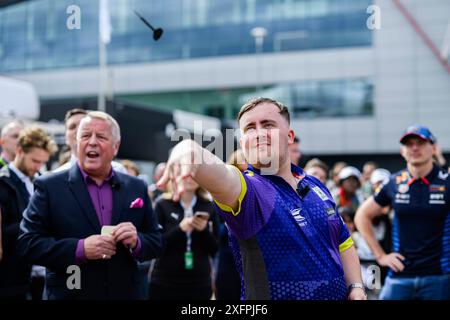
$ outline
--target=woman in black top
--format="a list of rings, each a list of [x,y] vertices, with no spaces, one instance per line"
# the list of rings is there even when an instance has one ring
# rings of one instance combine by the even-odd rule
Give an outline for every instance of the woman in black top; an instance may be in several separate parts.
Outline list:
[[[172,194],[166,193],[156,200],[155,211],[159,222],[163,229],[165,244],[165,248],[162,255],[156,262],[151,274],[150,287],[150,300],[163,300],[198,299],[207,300],[211,298],[212,293],[211,270],[211,260],[218,249],[218,217],[212,203],[208,196],[193,179],[187,178],[184,182],[185,191],[178,202],[172,201]]]

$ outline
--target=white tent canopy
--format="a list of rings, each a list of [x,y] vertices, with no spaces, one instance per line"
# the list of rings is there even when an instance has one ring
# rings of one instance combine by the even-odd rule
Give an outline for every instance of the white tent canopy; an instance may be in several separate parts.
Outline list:
[[[185,129],[196,134],[202,135],[213,136],[220,134],[221,124],[220,120],[214,117],[189,112],[181,110],[173,110],[173,118],[177,129]]]
[[[35,89],[30,83],[12,78],[0,76],[0,117],[3,118],[7,117],[25,119],[34,120],[38,119],[40,110],[39,98]]]

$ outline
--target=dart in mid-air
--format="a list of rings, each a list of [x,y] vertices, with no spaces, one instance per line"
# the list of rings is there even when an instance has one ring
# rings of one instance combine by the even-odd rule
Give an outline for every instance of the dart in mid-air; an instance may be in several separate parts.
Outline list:
[[[146,25],[153,31],[153,39],[156,41],[161,37],[163,33],[163,29],[162,28],[158,28],[156,29],[143,17],[137,12],[134,10],[133,10],[134,12],[140,19]]]

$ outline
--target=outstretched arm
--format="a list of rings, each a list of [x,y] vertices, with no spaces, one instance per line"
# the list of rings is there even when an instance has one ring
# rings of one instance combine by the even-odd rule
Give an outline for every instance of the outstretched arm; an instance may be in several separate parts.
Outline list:
[[[158,182],[158,187],[164,187],[170,182],[172,185],[174,197],[173,201],[178,201],[181,195],[184,191],[181,182],[185,178],[190,177],[194,179],[200,186],[210,192],[214,199],[234,209],[238,208],[238,198],[241,192],[241,185],[238,171],[233,166],[227,166],[223,161],[207,150],[203,148],[193,140],[184,140],[175,146],[168,160],[163,176]]]

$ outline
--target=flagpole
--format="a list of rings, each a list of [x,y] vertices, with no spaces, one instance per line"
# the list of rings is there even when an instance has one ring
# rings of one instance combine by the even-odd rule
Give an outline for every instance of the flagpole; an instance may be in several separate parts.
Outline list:
[[[106,112],[106,90],[108,73],[107,64],[107,54],[106,45],[110,42],[111,36],[111,28],[109,12],[108,4],[108,0],[99,0],[99,79],[98,102],[98,110],[101,111]]]
[[[98,104],[98,110],[101,111],[106,112],[106,97],[105,90],[107,79],[107,67],[106,44],[102,41],[100,39],[99,44],[99,81]]]

